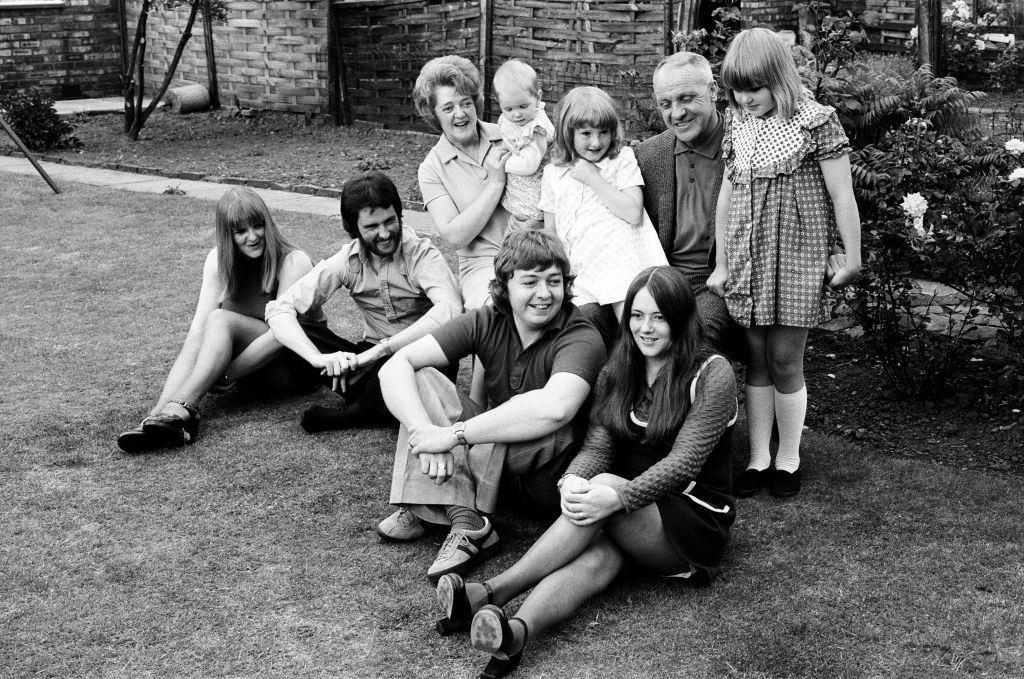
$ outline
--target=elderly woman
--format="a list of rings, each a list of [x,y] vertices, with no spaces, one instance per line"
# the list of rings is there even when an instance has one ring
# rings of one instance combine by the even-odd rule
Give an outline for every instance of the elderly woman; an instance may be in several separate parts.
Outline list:
[[[469,60],[458,56],[446,56],[432,59],[423,66],[414,86],[413,98],[418,114],[442,135],[419,167],[418,178],[423,200],[435,226],[443,237],[456,248],[459,259],[460,288],[467,309],[479,308],[487,302],[489,282],[493,275],[493,259],[502,242],[510,214],[499,204],[505,185],[505,163],[509,156],[497,125],[480,121],[477,116],[482,106],[482,92],[479,71]]]

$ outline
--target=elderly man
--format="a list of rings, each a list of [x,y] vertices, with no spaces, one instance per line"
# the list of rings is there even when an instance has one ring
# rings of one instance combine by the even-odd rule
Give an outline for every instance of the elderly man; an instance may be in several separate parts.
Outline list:
[[[635,152],[645,184],[644,197],[645,208],[654,223],[670,265],[681,270],[687,277],[697,297],[698,305],[712,342],[720,345],[725,330],[732,324],[723,299],[709,291],[706,282],[713,268],[716,205],[723,178],[724,160],[721,149],[724,130],[723,115],[716,109],[717,89],[709,62],[700,54],[680,52],[663,59],[655,69],[653,77],[654,98],[667,130],[639,145]]]
[[[333,256],[319,264],[266,307],[266,320],[278,341],[330,377],[333,389],[345,395],[344,408],[314,406],[303,414],[301,425],[308,432],[396,423],[381,398],[378,369],[398,349],[416,341],[462,312],[462,305],[455,279],[440,252],[429,240],[402,226],[402,204],[395,184],[381,172],[368,172],[349,181],[343,188],[340,203],[343,228],[354,239]],[[334,341],[324,342],[316,329],[301,327],[296,315],[320,306],[340,287],[347,288],[364,318],[363,340],[355,344],[332,335]],[[342,349],[331,353],[320,353],[323,347]],[[447,375],[453,380],[458,368],[454,365]]]
[[[426,575],[432,583],[445,573],[463,573],[479,563],[499,541],[487,515],[495,510],[499,486],[518,505],[557,514],[559,505],[558,481],[582,441],[588,420],[584,405],[606,356],[600,335],[572,303],[568,257],[555,237],[543,231],[525,230],[510,234],[494,259],[495,280],[490,285],[493,305],[474,309],[400,351],[380,370],[385,402],[401,423],[389,501],[401,508],[378,525],[378,533],[386,540],[412,540],[424,535],[423,521],[451,525],[450,533]],[[436,371],[475,354],[484,367],[487,405],[465,399]]]

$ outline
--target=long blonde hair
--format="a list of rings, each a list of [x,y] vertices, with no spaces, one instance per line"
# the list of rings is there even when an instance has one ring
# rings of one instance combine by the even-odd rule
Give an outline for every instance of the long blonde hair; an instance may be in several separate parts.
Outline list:
[[[784,120],[791,119],[804,95],[803,85],[790,50],[782,40],[770,30],[758,27],[745,30],[736,35],[729,47],[722,64],[721,77],[730,104],[734,110],[742,115],[742,109],[734,97],[734,90],[748,91],[767,87],[771,93],[777,115]]]
[[[279,231],[264,201],[249,187],[238,187],[227,190],[219,200],[216,209],[216,241],[219,272],[227,297],[232,296],[239,288],[238,262],[244,255],[239,253],[233,238],[234,231],[251,227],[264,227],[264,252],[262,256],[262,290],[266,293],[273,293],[278,283],[278,269],[285,256],[295,248]]]

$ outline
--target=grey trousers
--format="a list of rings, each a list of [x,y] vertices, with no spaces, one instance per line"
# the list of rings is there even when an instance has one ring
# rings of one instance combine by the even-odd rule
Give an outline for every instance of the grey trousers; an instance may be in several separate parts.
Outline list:
[[[417,457],[409,454],[408,430],[403,424],[399,430],[389,503],[406,507],[423,520],[433,523],[447,524],[446,507],[450,505],[468,507],[482,513],[494,513],[500,490],[518,497],[508,499],[517,504],[517,500],[545,513],[557,512],[559,495],[555,484],[578,447],[571,427],[567,425],[547,435],[531,441],[508,443],[484,443],[454,447],[455,468],[452,477],[442,485],[436,485],[432,479],[421,472]],[[460,394],[451,381],[436,369],[426,368],[416,372],[417,387],[432,424],[446,426],[483,412],[484,408]]]

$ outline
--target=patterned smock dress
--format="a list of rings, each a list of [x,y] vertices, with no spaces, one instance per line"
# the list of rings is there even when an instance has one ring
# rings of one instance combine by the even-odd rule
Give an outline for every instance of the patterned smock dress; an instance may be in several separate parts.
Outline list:
[[[731,315],[742,326],[778,324],[799,327],[814,327],[829,318],[825,297],[825,268],[828,256],[835,250],[838,239],[835,211],[818,161],[848,155],[850,144],[833,109],[804,97],[790,121],[774,116],[760,118],[727,111],[723,153],[732,190],[726,234],[726,251],[729,273],[725,301]]]

